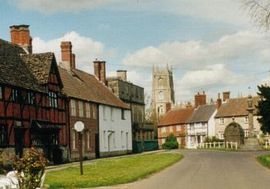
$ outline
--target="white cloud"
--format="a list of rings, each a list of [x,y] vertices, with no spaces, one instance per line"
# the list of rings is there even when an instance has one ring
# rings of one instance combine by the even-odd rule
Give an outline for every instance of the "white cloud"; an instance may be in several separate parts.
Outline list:
[[[95,58],[104,59],[106,59],[110,57],[114,54],[113,50],[110,51],[106,51],[103,43],[94,40],[88,37],[82,36],[76,32],[72,31],[59,38],[46,41],[38,37],[33,38],[33,51],[36,53],[46,52],[51,51],[49,52],[54,52],[58,62],[62,61],[61,60],[61,51],[60,47],[61,41],[71,41],[72,43],[72,50],[73,52],[76,56],[76,66],[81,69],[91,72],[93,67],[91,63]]]
[[[113,3],[117,3],[122,1],[124,0],[13,0],[13,4],[24,10],[36,10],[43,13],[51,13],[59,11],[66,12],[76,11],[75,12],[82,10],[87,10],[102,6],[109,5]]]
[[[249,16],[244,12],[243,4],[241,0],[177,0],[154,0],[133,0],[131,1],[121,0],[58,0],[12,0],[11,2],[18,7],[24,10],[35,10],[46,14],[50,13],[61,12],[77,12],[83,10],[89,10],[95,8],[102,7],[106,7],[113,10],[120,11],[136,11],[159,12],[163,12],[176,15],[185,16],[217,22],[236,24],[247,25],[249,20]]]
[[[235,61],[241,59],[246,59],[250,57],[263,59],[263,53],[267,59],[269,54],[264,51],[269,48],[268,42],[270,39],[269,35],[256,32],[252,31],[242,31],[229,35],[222,36],[219,40],[213,42],[195,41],[180,42],[180,41],[167,42],[163,43],[156,47],[147,47],[139,50],[135,52],[129,54],[123,59],[123,63],[127,65],[135,65],[143,67],[150,67],[154,64],[158,65],[162,65],[169,64],[175,67],[180,67],[183,69],[199,68],[211,64],[221,64]]]
[[[199,70],[194,70],[188,71],[183,75],[181,79],[175,81],[176,101],[182,101],[193,100],[193,96],[199,91],[206,91],[208,96],[214,98],[217,96],[217,92],[225,88],[229,88],[232,89],[232,86],[240,83],[243,84],[247,83],[251,79],[246,76],[235,73],[223,64],[217,64],[213,65],[209,65]]]

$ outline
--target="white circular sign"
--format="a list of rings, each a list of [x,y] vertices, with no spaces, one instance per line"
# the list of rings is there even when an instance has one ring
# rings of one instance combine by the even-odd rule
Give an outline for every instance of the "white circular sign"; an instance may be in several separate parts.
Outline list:
[[[84,123],[81,121],[77,121],[74,125],[74,129],[78,132],[82,132],[84,129]]]

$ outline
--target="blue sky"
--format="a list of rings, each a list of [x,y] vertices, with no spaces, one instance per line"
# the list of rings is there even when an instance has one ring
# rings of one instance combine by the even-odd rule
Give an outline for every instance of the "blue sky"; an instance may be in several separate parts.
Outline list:
[[[258,30],[250,21],[248,14],[242,7],[241,0],[118,0],[60,0],[56,1],[50,0],[0,0],[0,38],[9,40],[9,25],[29,23],[35,52],[54,51],[59,61],[60,40],[71,40],[76,57],[77,67],[92,73],[91,61],[97,58],[107,61],[108,75],[113,75],[116,69],[128,69],[128,80],[144,87],[147,94],[151,96],[151,68],[153,64],[160,66],[172,65],[174,69],[174,81],[177,101],[182,103],[193,100],[193,95],[199,91],[205,90],[209,98],[216,98],[219,91],[230,90],[233,96],[246,95],[250,92],[255,94],[257,85],[268,80],[270,55],[269,33]],[[251,90],[247,90],[250,85]]]

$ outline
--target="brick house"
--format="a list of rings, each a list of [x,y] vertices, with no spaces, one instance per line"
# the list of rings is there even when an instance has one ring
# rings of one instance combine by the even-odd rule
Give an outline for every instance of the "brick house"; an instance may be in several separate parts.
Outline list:
[[[71,42],[66,41],[61,43],[62,61],[59,67],[61,77],[63,81],[63,92],[68,97],[69,111],[70,146],[71,152],[71,160],[76,160],[79,158],[78,145],[78,135],[74,129],[74,125],[76,121],[82,121],[85,125],[85,129],[83,133],[83,156],[88,159],[121,153],[122,149],[122,145],[116,145],[116,137],[120,138],[120,132],[114,130],[123,126],[121,120],[116,119],[117,112],[126,112],[127,116],[130,114],[129,107],[114,95],[106,85],[106,70],[104,61],[94,61],[93,65],[94,67],[95,76],[85,72],[76,68],[75,56],[72,52],[72,46]],[[131,129],[131,124],[129,119],[123,121],[128,123],[124,125],[127,129]],[[131,136],[131,131],[126,131],[125,128],[121,130],[126,134],[127,133]],[[105,114],[111,116],[111,118],[102,118]],[[123,153],[131,150],[131,148],[125,149],[124,148]],[[106,124],[110,124],[110,128],[104,128]],[[105,140],[106,146],[104,143]]]
[[[11,43],[0,39],[0,132],[0,144],[3,151],[11,156],[14,154],[22,155],[24,148],[28,148],[31,146],[42,148],[48,159],[57,163],[59,160],[59,148],[61,148],[65,159],[68,155],[67,141],[66,116],[66,100],[61,91],[63,85],[59,73],[55,57],[53,53],[48,53],[32,54],[32,47],[30,33],[28,25],[10,26],[11,34]]]
[[[193,112],[194,108],[189,107],[187,108],[183,108],[175,109],[171,110],[164,115],[160,120],[158,124],[158,140],[160,148],[161,146],[165,141],[166,137],[167,137],[171,134],[172,134],[176,137],[179,144],[179,147],[185,147],[186,145],[185,136],[186,138],[186,128],[188,119],[189,119]]]

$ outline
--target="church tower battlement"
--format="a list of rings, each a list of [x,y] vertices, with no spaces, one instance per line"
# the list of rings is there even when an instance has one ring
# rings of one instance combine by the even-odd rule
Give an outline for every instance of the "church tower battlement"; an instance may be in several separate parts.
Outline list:
[[[171,109],[175,102],[174,89],[173,78],[173,74],[172,67],[166,66],[168,67],[162,68],[155,66],[153,66],[152,77],[152,110],[156,113],[157,117],[161,116]]]

